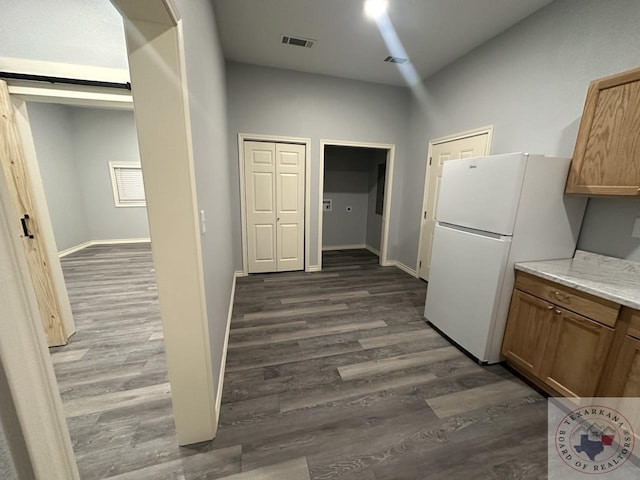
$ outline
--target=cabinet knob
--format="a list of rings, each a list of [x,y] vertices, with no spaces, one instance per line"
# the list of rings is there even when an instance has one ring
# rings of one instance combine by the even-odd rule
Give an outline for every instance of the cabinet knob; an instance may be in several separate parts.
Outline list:
[[[561,292],[556,290],[557,291],[553,291],[553,294],[560,299],[568,299],[567,295]]]
[[[561,314],[562,313],[560,309],[555,309],[555,313],[557,314]]]
[[[640,195],[640,188],[638,188],[637,190],[637,194],[638,192]]]
[[[548,310],[553,310],[554,308],[554,306],[552,305],[550,305],[548,306],[547,307]]]

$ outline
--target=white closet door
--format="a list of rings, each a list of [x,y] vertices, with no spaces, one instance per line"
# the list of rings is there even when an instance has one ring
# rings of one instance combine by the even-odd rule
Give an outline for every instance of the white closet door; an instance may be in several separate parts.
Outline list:
[[[277,229],[276,243],[277,261],[277,272],[285,271],[302,270],[304,266],[304,207],[305,145],[276,143],[275,147],[276,157],[276,203],[277,215],[276,219]]]
[[[290,271],[304,269],[304,209],[305,145],[245,141],[244,148],[248,262],[248,273],[256,273]]]
[[[277,271],[276,244],[276,150],[274,143],[246,141],[244,145],[247,233],[248,263],[248,273],[272,272]]]

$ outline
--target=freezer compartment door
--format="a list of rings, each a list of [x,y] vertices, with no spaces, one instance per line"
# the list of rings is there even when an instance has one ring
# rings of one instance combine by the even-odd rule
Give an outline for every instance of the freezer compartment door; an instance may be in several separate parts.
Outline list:
[[[427,290],[425,313],[426,319],[479,360],[485,362],[498,360],[494,352],[488,351],[494,328],[510,249],[510,238],[491,237],[438,225],[435,230],[431,269]]]
[[[444,165],[436,215],[437,221],[484,231],[507,235],[512,235],[528,158],[524,153],[509,154],[447,161]]]

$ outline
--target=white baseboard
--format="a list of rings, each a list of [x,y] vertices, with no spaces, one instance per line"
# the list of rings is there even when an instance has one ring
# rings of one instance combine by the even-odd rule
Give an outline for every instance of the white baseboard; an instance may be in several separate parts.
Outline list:
[[[90,246],[93,243],[90,241],[88,241],[69,248],[63,250],[59,252],[58,253],[59,258],[62,258],[70,254],[74,253]]]
[[[238,270],[234,272],[234,278],[239,278],[248,276],[248,274],[245,274],[244,271],[240,270]]]
[[[125,239],[116,239],[96,240],[90,241],[91,245],[101,245],[122,244],[145,243],[151,242],[151,238],[129,238]]]
[[[230,326],[232,317],[236,286],[236,281],[239,272],[241,277],[244,273],[236,271],[233,275],[232,280],[232,285],[229,304],[226,329],[223,348],[217,394],[215,411],[216,415],[216,431],[219,420],[221,405],[225,371],[229,337],[230,331]]]
[[[394,266],[405,272],[410,275],[416,278],[418,278],[418,274],[417,274],[416,270],[412,269],[404,264],[396,260],[391,260],[387,262],[386,266]]]
[[[307,267],[305,271],[308,272],[316,272],[320,271],[320,269],[319,265],[311,265]]]
[[[344,245],[340,245],[324,246],[322,247],[322,251],[348,250],[359,249],[365,249],[367,245],[363,244],[348,244]]]
[[[126,244],[141,243],[148,243],[152,240],[149,238],[132,238],[130,239],[116,239],[96,240],[92,240],[58,252],[59,259],[63,257],[81,250],[88,247],[96,245]]]
[[[372,253],[377,256],[380,256],[380,251],[371,246],[367,244],[364,248]]]

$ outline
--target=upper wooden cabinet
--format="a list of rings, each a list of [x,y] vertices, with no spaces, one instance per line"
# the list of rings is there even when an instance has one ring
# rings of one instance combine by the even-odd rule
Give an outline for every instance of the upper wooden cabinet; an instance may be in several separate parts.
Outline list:
[[[588,91],[565,191],[567,194],[640,196],[640,68],[632,70],[591,82]]]

